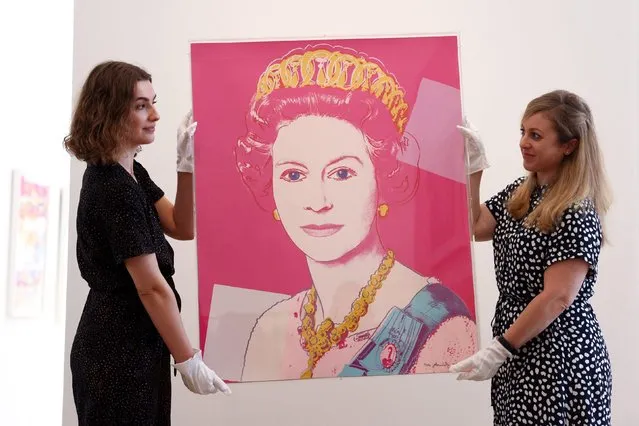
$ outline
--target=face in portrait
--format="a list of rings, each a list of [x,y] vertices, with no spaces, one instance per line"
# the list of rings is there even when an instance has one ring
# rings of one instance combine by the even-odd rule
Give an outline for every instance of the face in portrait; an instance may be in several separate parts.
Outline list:
[[[277,215],[291,240],[308,258],[316,262],[338,262],[352,254],[365,249],[366,242],[373,244],[375,238],[369,234],[376,232],[374,223],[379,200],[374,166],[371,160],[366,140],[361,131],[348,122],[334,117],[302,116],[281,128],[272,150],[273,160],[273,192]]]

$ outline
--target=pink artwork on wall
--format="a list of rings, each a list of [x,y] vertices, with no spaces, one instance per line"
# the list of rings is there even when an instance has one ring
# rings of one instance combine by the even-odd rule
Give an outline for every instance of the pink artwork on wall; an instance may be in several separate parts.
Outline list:
[[[51,205],[52,189],[42,181],[35,181],[18,171],[13,171],[13,195],[10,207],[11,215],[8,289],[7,308],[7,313],[10,318],[36,318],[42,314],[45,303],[45,289],[47,274],[47,257],[53,255],[47,251],[52,227],[51,220]]]
[[[447,372],[448,366],[472,354],[477,346],[474,296],[463,141],[455,126],[462,121],[457,36],[221,43],[193,43],[191,49],[194,119],[198,122],[195,145],[197,240],[200,328],[200,342],[206,359],[225,380],[237,382]]]

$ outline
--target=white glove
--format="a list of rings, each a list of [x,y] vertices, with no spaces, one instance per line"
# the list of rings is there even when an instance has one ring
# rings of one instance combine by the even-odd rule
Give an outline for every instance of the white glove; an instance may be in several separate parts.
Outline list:
[[[193,392],[199,394],[213,394],[219,391],[227,395],[231,394],[231,390],[221,378],[203,362],[200,349],[193,356],[193,357],[181,363],[174,364],[174,367],[180,372],[183,382],[188,389]]]
[[[194,136],[197,126],[197,122],[193,122],[193,115],[191,109],[184,118],[177,131],[177,171],[180,172],[193,173],[194,153]]]
[[[465,140],[465,149],[467,157],[467,171],[468,175],[490,167],[486,155],[483,143],[479,134],[478,130],[474,128],[470,122],[464,116],[463,124],[455,126],[460,130]]]
[[[456,380],[467,380],[480,381],[492,378],[497,372],[501,365],[514,355],[507,349],[495,338],[488,347],[482,349],[470,357],[450,367],[449,371],[452,373],[460,373]]]

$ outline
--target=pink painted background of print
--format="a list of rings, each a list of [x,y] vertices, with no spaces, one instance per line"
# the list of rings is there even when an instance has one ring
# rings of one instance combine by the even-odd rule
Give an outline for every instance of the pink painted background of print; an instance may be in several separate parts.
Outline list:
[[[309,287],[311,283],[304,254],[291,242],[280,223],[274,221],[271,213],[261,209],[241,179],[235,163],[234,148],[237,140],[246,130],[245,118],[260,75],[272,61],[299,47],[316,44],[328,44],[348,47],[378,59],[393,73],[406,92],[406,100],[413,111],[418,89],[424,78],[456,90],[438,92],[439,99],[429,103],[420,111],[430,111],[433,115],[425,115],[424,122],[418,116],[409,121],[406,131],[415,131],[421,145],[420,156],[434,153],[449,162],[452,154],[460,161],[456,168],[463,167],[463,157],[453,154],[463,152],[463,141],[453,125],[461,122],[457,41],[455,36],[417,38],[225,43],[193,43],[191,50],[194,118],[198,123],[195,148],[197,239],[200,327],[200,347],[205,348],[206,331],[214,283],[291,295]],[[391,206],[388,216],[377,223],[384,246],[393,249],[402,263],[423,275],[435,277],[458,294],[475,316],[466,187],[464,182],[421,169],[418,191],[409,203]],[[419,137],[425,129],[430,135],[443,135],[439,139]],[[425,160],[426,166],[438,163]],[[430,130],[423,122],[432,123]]]

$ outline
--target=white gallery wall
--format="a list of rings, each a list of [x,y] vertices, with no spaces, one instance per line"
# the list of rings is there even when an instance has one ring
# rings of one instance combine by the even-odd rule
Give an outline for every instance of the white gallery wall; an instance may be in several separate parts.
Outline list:
[[[1,2],[0,8],[0,130],[2,137],[0,160],[0,321],[0,426],[60,425],[62,417],[62,401],[64,349],[64,305],[66,297],[67,233],[66,225],[69,175],[69,157],[63,149],[62,140],[68,130],[72,104],[71,92],[73,49],[73,0],[56,1],[36,0],[28,2]],[[53,232],[48,240],[46,255],[47,271],[42,287],[42,310],[38,316],[30,318],[13,318],[8,308],[10,259],[12,174],[15,170],[62,190],[67,199],[52,212],[50,227]]]
[[[639,208],[636,192],[639,155],[637,131],[638,103],[638,8],[636,0],[617,0],[608,4],[594,0],[515,2],[508,0],[392,0],[329,0],[303,3],[286,0],[192,1],[105,1],[75,0],[73,91],[75,98],[86,75],[96,63],[109,59],[127,60],[143,66],[152,73],[161,116],[155,144],[145,149],[140,158],[156,181],[170,195],[175,194],[175,134],[178,123],[191,105],[189,41],[376,36],[457,33],[461,39],[462,92],[465,112],[482,133],[492,166],[485,174],[482,195],[486,199],[523,172],[518,146],[520,116],[529,99],[558,87],[574,91],[586,98],[593,110],[616,200],[608,219],[611,244],[602,253],[599,283],[594,302],[612,356],[614,380],[613,425],[637,425],[639,377],[635,361],[639,348],[634,312],[639,298],[639,273],[635,265],[639,256],[638,231],[635,223]],[[179,377],[174,378],[173,418],[176,425],[214,424],[219,425],[410,425],[492,425],[488,383],[457,382],[452,374],[380,378],[333,379],[233,385],[233,396],[198,396],[186,391]],[[67,355],[87,293],[86,283],[81,279],[75,259],[75,230],[70,226],[65,365],[64,426],[76,424]],[[172,242],[176,252],[176,281],[183,300],[183,317],[192,342],[198,343],[197,278],[196,243]],[[491,246],[485,243],[474,245],[477,300],[482,346],[490,341],[490,323],[497,294],[494,280]],[[71,162],[70,223],[74,222],[84,164]]]

